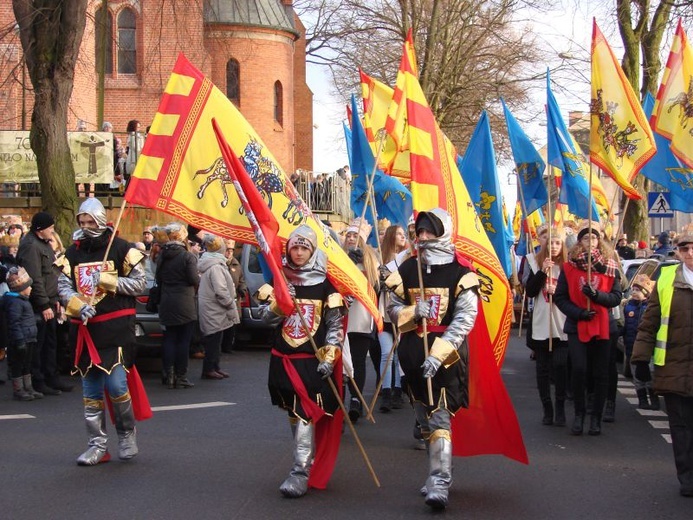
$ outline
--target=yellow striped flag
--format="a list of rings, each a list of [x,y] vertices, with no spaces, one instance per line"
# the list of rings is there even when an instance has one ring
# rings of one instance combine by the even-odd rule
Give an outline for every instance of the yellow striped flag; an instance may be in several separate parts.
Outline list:
[[[385,133],[381,151],[378,157],[378,148],[380,144],[378,131],[384,129],[390,103],[393,96],[393,89],[381,82],[360,71],[361,85],[364,108],[364,128],[374,156],[378,158],[378,166],[392,176],[397,178],[405,185],[410,182],[410,166],[408,150],[399,151],[396,144],[390,135]]]
[[[656,153],[656,148],[653,135],[641,105],[609,45],[593,19],[592,53],[590,157],[591,161],[611,177],[624,191],[629,198],[636,200],[643,197],[631,184],[640,170]]]
[[[283,252],[290,233],[300,224],[307,224],[316,232],[320,248],[328,258],[328,277],[337,290],[344,295],[352,295],[366,306],[382,330],[382,318],[379,312],[375,292],[361,272],[349,258],[339,244],[332,239],[328,230],[303,201],[257,133],[219,89],[181,54],[178,59],[165,89],[142,152],[125,194],[127,202],[163,211],[206,231],[247,243],[257,243],[254,232],[244,212],[225,165],[212,125],[212,118],[216,119],[233,152],[241,161],[279,223],[278,237]]]
[[[651,120],[652,126],[657,133],[665,137],[671,141],[670,147],[675,156],[689,168],[693,168],[693,52],[681,23],[679,20],[661,84],[659,88]]]

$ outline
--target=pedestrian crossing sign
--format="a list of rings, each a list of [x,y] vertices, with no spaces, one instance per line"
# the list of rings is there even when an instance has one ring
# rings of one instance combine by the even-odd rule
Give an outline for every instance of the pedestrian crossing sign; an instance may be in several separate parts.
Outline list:
[[[670,192],[648,192],[648,216],[651,217],[670,218],[674,216],[674,213],[671,207],[670,198]]]

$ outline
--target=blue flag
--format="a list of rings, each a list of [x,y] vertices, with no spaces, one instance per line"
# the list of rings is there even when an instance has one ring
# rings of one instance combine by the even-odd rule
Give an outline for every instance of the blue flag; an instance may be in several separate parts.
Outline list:
[[[658,133],[654,131],[655,142],[657,149],[656,155],[642,168],[641,172],[645,177],[669,190],[670,194],[670,204],[672,209],[687,213],[693,213],[693,186],[690,179],[693,179],[693,171],[680,163],[670,148],[670,141]],[[647,118],[651,115],[654,105],[654,97],[648,92],[643,102],[643,109]]]
[[[345,134],[349,148],[349,158],[352,177],[351,196],[351,208],[356,216],[360,216],[366,203],[368,180],[373,171],[375,160],[360,119],[355,96],[352,94],[352,127],[351,132],[345,125]],[[387,218],[392,225],[401,225],[406,231],[408,219],[412,213],[412,199],[410,191],[397,179],[387,175],[381,170],[377,168],[373,182],[373,191],[377,215],[379,219]],[[377,223],[373,222],[373,215],[370,207],[366,213],[366,217],[369,223],[373,226],[374,232],[377,232]],[[375,238],[372,233],[369,243],[375,246]]]
[[[545,205],[548,201],[547,189],[543,179],[543,175],[546,166],[538,152],[507,107],[503,99],[501,98],[506,120],[508,134],[517,171],[518,187],[521,192],[523,204],[523,210],[528,215]]]
[[[487,113],[483,111],[469,143],[464,158],[457,157],[457,166],[461,174],[483,226],[492,244],[506,275],[510,277],[512,268],[503,215],[502,202],[497,172],[495,155]]]
[[[592,204],[592,220],[598,220],[599,214],[595,202],[589,191],[589,171],[584,171],[583,163],[580,159],[580,154],[574,147],[566,125],[561,115],[559,107],[550,88],[550,78],[547,70],[547,101],[548,163],[562,171],[562,177],[559,202],[566,204],[570,212],[576,216],[584,219],[588,219],[589,204]]]

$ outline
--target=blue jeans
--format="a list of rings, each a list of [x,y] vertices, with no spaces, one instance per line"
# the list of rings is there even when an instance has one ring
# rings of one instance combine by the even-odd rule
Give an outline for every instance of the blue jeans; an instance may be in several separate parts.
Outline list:
[[[189,351],[192,338],[196,322],[192,321],[185,324],[179,325],[167,326],[163,333],[162,348],[162,358],[164,372],[168,372],[172,367],[176,375],[182,376],[187,374]]]
[[[109,374],[97,368],[93,368],[82,378],[83,392],[83,397],[87,399],[100,400],[104,400],[104,387],[108,390],[109,395],[113,397],[120,397],[128,392],[127,379],[127,373],[122,365],[116,365]]]
[[[389,368],[386,363],[394,345],[394,340],[393,335],[389,332],[384,331],[378,334],[378,338],[381,349],[380,372],[382,380],[382,389],[388,389],[392,388],[393,378],[394,375],[394,388],[401,388],[398,354],[396,350],[390,361]]]

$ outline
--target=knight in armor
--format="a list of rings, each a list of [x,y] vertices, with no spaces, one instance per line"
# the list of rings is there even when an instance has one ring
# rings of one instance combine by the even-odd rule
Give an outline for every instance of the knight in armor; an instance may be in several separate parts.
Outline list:
[[[105,263],[104,257],[114,230],[107,225],[106,210],[97,198],[88,198],[80,207],[77,216],[78,230],[73,233],[73,243],[62,258],[61,273],[58,283],[59,296],[71,321],[70,340],[75,346],[75,365],[72,374],[79,373],[82,379],[85,422],[89,436],[88,449],[77,458],[77,465],[90,466],[110,460],[107,444],[105,413],[105,388],[112,404],[118,441],[118,455],[121,460],[132,459],[138,452],[133,405],[128,387],[127,372],[132,366],[135,322],[135,297],[143,292],[146,283],[143,262],[144,254],[122,239],[115,236]]]
[[[405,374],[409,394],[428,449],[429,461],[429,475],[422,490],[427,505],[435,509],[444,509],[448,503],[448,491],[452,481],[452,457],[451,418],[459,409],[468,407],[468,346],[465,340],[474,325],[478,310],[478,279],[470,264],[457,255],[452,241],[452,218],[444,210],[437,208],[430,211],[420,212],[415,221],[418,255],[405,261],[385,280],[391,294],[388,310],[390,318],[400,331],[399,356],[400,364]],[[426,320],[429,355],[425,355],[422,322]],[[417,263],[421,262],[424,291],[421,295]],[[429,401],[427,380],[431,381],[433,402]]]
[[[284,497],[297,498],[306,494],[308,487],[324,488],[333,468],[341,436],[342,412],[327,379],[332,378],[336,388],[341,389],[341,352],[344,336],[343,328],[346,311],[342,297],[327,279],[327,260],[325,254],[317,248],[317,235],[308,225],[300,225],[290,236],[286,246],[286,264],[283,269],[288,282],[289,291],[295,299],[307,325],[308,331],[297,313],[286,317],[276,304],[272,287],[264,284],[258,291],[258,298],[263,304],[260,311],[265,323],[281,327],[271,354],[268,383],[272,404],[287,410],[294,439],[294,462],[288,477],[279,488]],[[311,335],[318,349],[317,355],[310,340]]]

